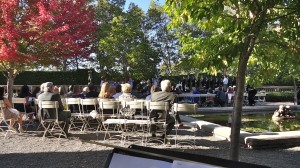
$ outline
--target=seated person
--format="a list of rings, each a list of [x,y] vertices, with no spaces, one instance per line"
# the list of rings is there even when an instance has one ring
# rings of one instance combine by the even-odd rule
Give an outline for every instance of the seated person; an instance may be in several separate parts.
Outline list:
[[[195,88],[197,87],[192,87],[192,94],[200,94],[200,91]],[[194,97],[193,99],[193,103],[195,103],[199,104],[200,102],[200,97]]]
[[[23,121],[22,120],[22,115],[16,109],[12,109],[12,105],[8,99],[4,96],[4,91],[5,91],[4,87],[0,87],[0,100],[3,100],[3,102],[6,107],[6,108],[3,115],[4,115],[5,119],[10,119],[10,124],[8,128],[10,130],[16,131],[17,133],[17,131],[14,127],[15,121],[16,119],[19,125],[19,129],[17,130],[21,133],[25,132],[24,131],[22,125]]]
[[[218,107],[219,104],[222,108],[223,107],[225,106],[226,96],[225,92],[224,92],[222,87],[219,87],[215,97],[215,103]]]
[[[25,85],[24,84],[21,88],[19,95],[18,93],[18,98],[24,98],[26,99],[25,108],[24,110],[24,104],[22,104],[18,103],[14,104],[15,109],[16,109],[21,112],[24,112],[31,113],[36,111],[32,108],[33,103],[32,94],[31,94],[29,86]],[[33,115],[27,116],[31,119],[33,119],[34,116],[36,116],[35,112],[33,117]]]
[[[112,97],[116,99],[116,98],[120,98],[119,97],[122,93],[122,86],[119,84],[117,84],[116,87],[116,92]]]
[[[59,94],[57,94],[53,93],[54,86],[52,82],[47,82],[44,87],[44,92],[38,96],[38,100],[41,101],[58,101],[59,103],[58,120],[60,121],[64,121],[65,123],[64,131],[68,136],[68,131],[70,119],[71,115],[70,112],[63,111],[64,108]],[[39,116],[46,118],[54,119],[55,117],[55,110],[53,109],[43,109],[42,114],[39,114]]]
[[[99,94],[96,90],[95,86],[93,85],[95,84],[89,83],[88,86],[88,90],[89,90],[86,94],[86,98],[97,98]]]
[[[121,85],[122,87],[122,93],[119,97],[119,100],[124,99],[134,99],[138,98],[136,96],[131,94],[131,85],[129,83],[126,83]]]
[[[206,103],[208,107],[209,107],[213,106],[214,102],[214,96],[211,94],[213,94],[213,90],[211,89],[209,89],[207,93]]]
[[[150,95],[148,95],[145,99],[145,100],[150,101],[151,99],[151,95],[155,92],[161,91],[160,90],[160,88],[155,85],[152,85],[151,89],[150,90]]]
[[[166,134],[163,134],[162,137],[164,139],[166,135],[170,134],[175,124],[175,121],[174,117],[169,114],[169,112],[175,102],[177,102],[177,98],[176,95],[170,92],[171,90],[171,82],[168,80],[165,80],[161,81],[161,89],[162,91],[152,93],[151,97],[151,101],[154,102],[161,102],[159,101],[167,102],[169,103],[169,107],[166,118],[166,123],[167,125],[166,130]],[[158,120],[160,116],[160,112],[156,110],[152,110],[150,113],[150,119],[155,121],[159,121]],[[150,130],[152,134],[153,137],[157,136],[156,135],[156,131],[157,127],[155,124],[151,124]]]

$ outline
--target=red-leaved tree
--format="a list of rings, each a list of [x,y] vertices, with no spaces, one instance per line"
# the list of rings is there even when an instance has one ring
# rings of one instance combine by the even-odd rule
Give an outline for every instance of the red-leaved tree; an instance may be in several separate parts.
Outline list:
[[[94,33],[96,26],[94,22],[94,12],[91,6],[88,6],[87,0],[0,0],[0,68],[4,71],[7,78],[7,87],[9,99],[12,97],[12,87],[17,74],[28,66],[35,64],[49,65],[57,63],[64,59],[79,56],[87,57],[93,52],[91,46],[95,39]]]

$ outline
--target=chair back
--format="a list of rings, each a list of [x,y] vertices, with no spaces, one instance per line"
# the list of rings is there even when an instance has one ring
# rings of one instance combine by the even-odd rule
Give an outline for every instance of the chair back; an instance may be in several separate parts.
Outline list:
[[[118,101],[100,101],[99,103],[99,107],[102,117],[105,117],[105,114],[109,114],[112,117],[119,117],[118,114],[120,107],[120,102]]]
[[[82,99],[80,100],[81,102],[82,109],[84,113],[88,113],[94,110],[96,110],[97,112],[98,106],[98,102],[97,98],[85,98],[87,99]]]
[[[174,113],[196,113],[197,109],[197,104],[195,103],[196,104],[181,103],[174,103],[173,108]]]
[[[26,101],[27,103],[26,98],[17,98],[13,97],[12,100],[12,102],[13,108],[17,108],[14,106],[19,105],[18,107],[21,107],[19,108],[17,109],[19,110],[21,111],[19,112],[23,112],[27,113],[26,106]],[[21,108],[24,110],[21,110],[19,109]]]
[[[149,105],[149,109],[151,112],[154,111],[159,114],[158,120],[159,119],[167,120],[166,119],[167,115],[169,112],[169,103],[167,102],[150,102]]]
[[[54,120],[55,118],[58,123],[58,116],[59,102],[57,101],[39,101],[39,104],[40,110],[47,109],[47,110],[50,109],[54,109],[55,111],[55,116]],[[44,120],[44,117],[41,117],[42,120]]]
[[[81,107],[81,98],[65,98],[66,109],[72,111],[70,112],[74,112],[78,111],[80,113],[82,112]]]

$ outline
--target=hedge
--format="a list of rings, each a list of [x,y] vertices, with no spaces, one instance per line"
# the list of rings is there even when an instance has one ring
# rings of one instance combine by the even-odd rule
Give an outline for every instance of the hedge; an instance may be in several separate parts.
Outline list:
[[[64,72],[62,71],[50,71],[52,72],[46,71],[26,71],[22,72],[16,77],[14,81],[14,85],[40,85],[41,83],[48,82],[52,82],[56,85],[72,85],[70,84],[86,85],[88,82],[88,73],[89,69],[80,69],[80,70]],[[92,70],[92,82],[95,84],[99,84],[101,80],[98,73]],[[1,73],[0,78],[0,84],[2,85],[6,85],[7,83],[6,79],[3,74],[4,73]]]
[[[266,96],[266,101],[269,102],[293,102],[294,100],[294,92],[268,92]]]

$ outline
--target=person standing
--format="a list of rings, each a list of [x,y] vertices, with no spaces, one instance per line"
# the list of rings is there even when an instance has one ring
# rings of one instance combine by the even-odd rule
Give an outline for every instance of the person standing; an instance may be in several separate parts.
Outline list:
[[[185,92],[186,84],[186,79],[187,78],[183,77],[181,85],[182,85],[182,91]]]
[[[226,75],[224,75],[223,82],[223,88],[226,92],[228,85],[228,79]]]

